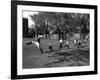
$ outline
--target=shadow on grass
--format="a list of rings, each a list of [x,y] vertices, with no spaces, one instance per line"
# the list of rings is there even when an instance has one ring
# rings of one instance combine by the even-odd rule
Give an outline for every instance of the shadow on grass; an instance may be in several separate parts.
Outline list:
[[[43,65],[44,67],[59,67],[59,66],[56,66],[56,64],[63,64],[63,66],[62,67],[64,67],[64,64],[68,66],[85,66],[85,65],[89,65],[89,50],[79,50],[78,48],[77,50],[73,50],[68,52],[54,52],[54,54],[52,56],[48,56],[49,57],[49,60],[53,59],[52,62],[49,63],[47,63]],[[64,62],[68,62],[66,64]],[[67,64],[68,63],[68,64]],[[61,66],[61,65],[60,65]]]

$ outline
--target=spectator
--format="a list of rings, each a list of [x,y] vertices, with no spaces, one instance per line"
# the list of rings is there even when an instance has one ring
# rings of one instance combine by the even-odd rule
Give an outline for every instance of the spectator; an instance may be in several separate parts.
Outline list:
[[[67,39],[66,41],[66,45],[63,47],[67,47],[69,50],[69,43]]]
[[[53,51],[52,42],[51,40],[49,44],[49,48],[52,52]]]
[[[40,38],[38,38],[37,41],[39,44],[39,48],[41,52],[42,54],[43,52],[43,51],[41,47]]]
[[[74,46],[77,46],[77,41],[78,40],[74,39]]]
[[[63,49],[62,42],[63,42],[62,37],[59,41],[60,43],[59,50],[62,49]]]
[[[81,47],[82,43],[81,40],[78,40],[78,47]]]

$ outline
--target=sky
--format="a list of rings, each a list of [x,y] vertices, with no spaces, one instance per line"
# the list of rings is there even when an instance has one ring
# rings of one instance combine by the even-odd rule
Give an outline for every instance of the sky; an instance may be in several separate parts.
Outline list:
[[[23,11],[23,18],[28,18],[28,27],[31,28],[33,24],[34,25],[35,24],[33,20],[31,19],[30,15],[38,14],[38,12],[28,11]]]

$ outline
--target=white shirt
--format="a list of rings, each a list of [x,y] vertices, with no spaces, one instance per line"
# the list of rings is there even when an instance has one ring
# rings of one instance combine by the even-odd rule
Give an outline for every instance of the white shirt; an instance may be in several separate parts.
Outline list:
[[[68,44],[68,41],[66,41],[66,44]]]
[[[32,43],[34,43],[36,47],[38,47],[39,49],[39,44],[40,46],[39,42],[35,41],[32,41]]]
[[[74,43],[76,43],[76,40],[74,40]]]
[[[62,39],[61,38],[60,43],[62,43]]]

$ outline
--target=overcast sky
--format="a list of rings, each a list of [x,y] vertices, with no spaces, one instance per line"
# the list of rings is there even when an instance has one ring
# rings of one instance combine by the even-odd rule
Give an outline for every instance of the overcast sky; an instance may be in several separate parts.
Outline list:
[[[28,27],[31,27],[31,25],[34,25],[34,21],[31,19],[30,15],[38,14],[38,12],[27,11],[23,11],[23,18],[28,18]]]

